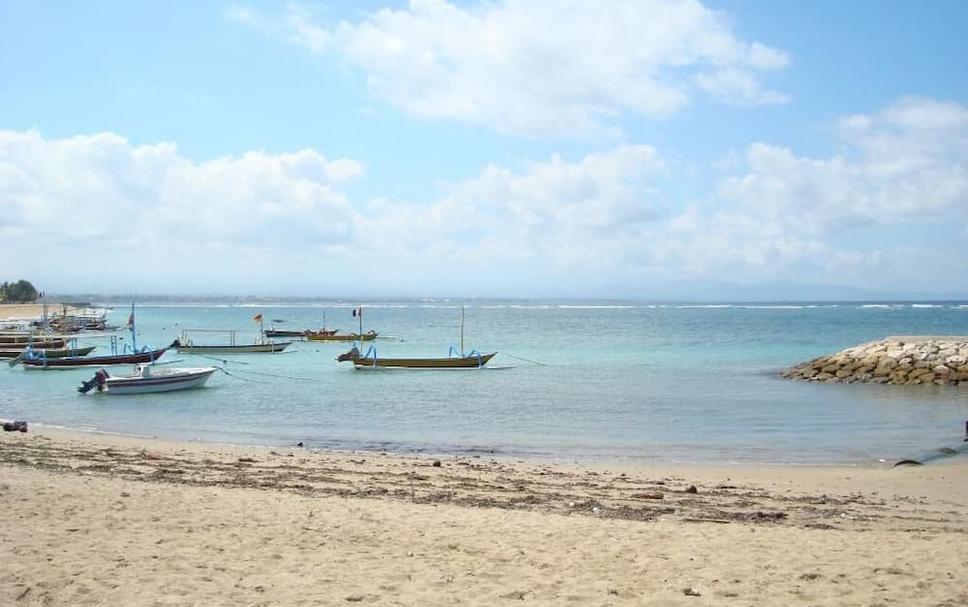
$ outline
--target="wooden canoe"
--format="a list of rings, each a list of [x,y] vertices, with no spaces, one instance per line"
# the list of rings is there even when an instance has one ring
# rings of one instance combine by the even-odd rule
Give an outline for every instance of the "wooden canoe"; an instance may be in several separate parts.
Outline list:
[[[131,354],[96,356],[69,356],[51,359],[41,356],[23,358],[18,362],[27,368],[48,369],[64,369],[95,366],[123,365],[154,362],[166,353],[173,345],[162,349],[152,350]]]
[[[184,344],[179,343],[176,347],[179,353],[200,354],[238,354],[261,353],[272,353],[281,352],[287,348],[293,342],[288,341],[284,342],[269,342],[257,344],[219,345],[206,345]]]
[[[437,369],[476,369],[484,367],[497,352],[492,353],[459,357],[425,358],[367,358],[355,357],[343,359],[351,361],[356,369],[426,369],[430,370]]]
[[[363,334],[361,339],[359,334],[341,334],[333,333],[327,334],[307,333],[306,338],[311,341],[333,341],[338,342],[361,341],[373,341],[378,335],[378,333],[374,331],[370,331]]]
[[[34,354],[48,358],[62,358],[71,356],[82,357],[87,355],[94,350],[97,346],[90,346],[74,348],[39,348],[31,346],[31,350]],[[15,358],[21,355],[25,352],[25,348],[14,349],[12,348],[4,348],[0,350],[0,358]]]
[[[10,342],[0,342],[0,349],[8,350],[17,349],[23,349],[29,345],[33,350],[44,349],[51,349],[64,348],[68,342],[64,339],[38,339],[32,341]]]

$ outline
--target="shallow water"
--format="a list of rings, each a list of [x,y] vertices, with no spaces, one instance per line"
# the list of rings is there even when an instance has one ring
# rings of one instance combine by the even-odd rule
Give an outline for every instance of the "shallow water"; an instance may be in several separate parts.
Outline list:
[[[968,334],[968,305],[962,303],[920,304],[807,304],[665,305],[583,302],[473,301],[466,304],[465,348],[500,352],[484,371],[356,371],[333,360],[350,345],[297,341],[285,354],[222,356],[226,364],[197,356],[168,354],[164,360],[182,360],[181,366],[219,365],[233,375],[216,374],[204,389],[164,394],[117,397],[78,394],[74,388],[93,374],[94,369],[55,371],[0,369],[0,417],[113,432],[281,446],[303,440],[310,447],[405,451],[495,453],[570,459],[629,458],[658,462],[746,462],[784,464],[870,463],[879,459],[890,460],[960,441],[968,412],[968,387],[808,384],[777,379],[776,372],[784,366],[890,334]],[[166,346],[185,328],[240,329],[240,339],[255,340],[259,326],[251,318],[260,311],[267,322],[283,318],[280,328],[319,327],[325,310],[328,325],[348,331],[358,328],[348,302],[318,302],[310,304],[147,304],[137,306],[138,345]],[[425,300],[367,303],[364,327],[388,337],[374,342],[379,356],[440,356],[457,343],[459,310],[455,302]],[[130,309],[120,306],[111,311],[110,321],[123,326]]]

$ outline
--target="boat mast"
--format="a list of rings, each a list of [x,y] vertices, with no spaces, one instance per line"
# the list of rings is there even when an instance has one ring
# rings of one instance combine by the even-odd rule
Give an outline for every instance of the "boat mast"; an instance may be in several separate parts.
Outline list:
[[[137,353],[137,346],[135,325],[134,304],[132,301],[131,308],[131,312],[129,318],[129,327],[131,332],[132,348],[133,353]]]
[[[464,306],[462,303],[460,310],[460,353],[461,357],[464,357]]]

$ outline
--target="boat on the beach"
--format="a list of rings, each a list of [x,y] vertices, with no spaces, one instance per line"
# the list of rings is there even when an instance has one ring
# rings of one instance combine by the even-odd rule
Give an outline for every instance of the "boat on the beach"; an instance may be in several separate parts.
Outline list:
[[[461,305],[460,318],[460,347],[451,346],[447,357],[401,358],[382,358],[378,356],[375,346],[371,345],[365,354],[361,355],[358,345],[335,359],[340,362],[352,362],[355,369],[481,369],[495,356],[496,352],[484,354],[474,350],[468,353],[464,353],[464,337],[463,333],[464,315],[464,309]]]
[[[25,354],[28,350],[33,353],[40,355],[46,358],[62,358],[72,356],[83,357],[91,353],[97,346],[75,347],[37,347],[32,344],[28,347],[14,348],[0,347],[0,359],[13,359]]]
[[[46,306],[45,310],[45,318],[43,323],[62,332],[103,331],[108,329],[106,320],[108,309],[91,306],[90,304],[64,304],[61,314],[54,314],[51,318],[46,318]]]
[[[198,354],[239,354],[262,353],[275,353],[284,351],[293,342],[289,341],[271,341],[261,338],[252,343],[239,343],[236,330],[200,329],[187,329],[182,331],[181,336],[175,341],[174,346],[179,353]],[[225,341],[218,343],[196,343],[193,336],[199,334],[209,334],[220,335]]]
[[[0,349],[22,349],[26,347],[30,347],[34,349],[61,348],[66,347],[67,340],[63,338],[50,338],[37,336],[33,339],[29,339],[14,341],[0,341]]]
[[[216,367],[181,368],[175,367],[160,367],[150,364],[139,364],[132,374],[112,376],[104,369],[99,370],[92,379],[85,382],[78,388],[79,393],[87,393],[93,389],[98,393],[117,395],[155,393],[189,389],[202,386],[217,369]]]
[[[0,348],[21,346],[22,347],[31,344],[37,347],[61,347],[70,336],[56,335],[45,333],[21,331],[15,332],[6,332],[0,333]]]

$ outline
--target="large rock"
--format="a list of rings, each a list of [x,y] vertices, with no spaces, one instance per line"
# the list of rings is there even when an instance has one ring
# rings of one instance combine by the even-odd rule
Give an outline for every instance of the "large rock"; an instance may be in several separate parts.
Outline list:
[[[896,336],[859,345],[833,354],[819,357],[807,362],[782,370],[781,375],[789,379],[832,383],[885,383],[911,385],[938,384],[958,385],[964,382],[968,386],[968,336]]]

